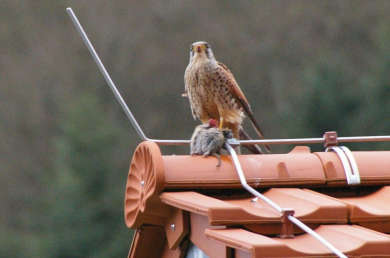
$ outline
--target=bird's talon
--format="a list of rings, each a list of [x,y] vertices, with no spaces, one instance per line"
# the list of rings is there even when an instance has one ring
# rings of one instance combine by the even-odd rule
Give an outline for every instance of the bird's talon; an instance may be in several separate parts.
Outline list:
[[[223,128],[223,124],[224,120],[222,116],[220,119],[219,128],[219,130],[222,130]]]

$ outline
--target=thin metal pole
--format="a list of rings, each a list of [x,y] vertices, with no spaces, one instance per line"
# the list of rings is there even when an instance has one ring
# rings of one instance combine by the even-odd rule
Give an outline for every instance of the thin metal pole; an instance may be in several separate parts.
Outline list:
[[[282,212],[282,208],[271,200],[260,193],[253,188],[249,185],[248,185],[243,171],[236,153],[232,146],[230,144],[226,143],[225,145],[230,154],[234,164],[242,186],[249,192],[255,196],[261,199],[271,206],[280,213]]]
[[[275,203],[271,200],[248,185],[243,171],[237,155],[233,147],[229,143],[225,143],[226,148],[230,154],[238,176],[240,180],[242,186],[249,192],[255,196],[262,199],[264,201],[280,213],[284,211],[279,205]],[[289,214],[288,219],[303,230],[309,234],[314,237],[340,258],[348,258],[330,243],[318,234],[295,217]]]
[[[281,144],[320,144],[325,142],[325,140],[322,136],[321,138],[303,138],[281,139],[274,139],[252,140],[241,140],[237,141],[237,144],[243,145],[266,144],[274,145]],[[390,142],[390,136],[356,136],[352,137],[337,137],[338,142]],[[161,145],[186,145],[190,143],[190,140],[170,140],[152,139],[148,139],[155,142]]]
[[[183,145],[189,145],[191,141],[192,140],[169,140],[153,139],[149,139],[147,140],[152,141],[160,145],[165,146],[170,146],[174,145],[178,146]]]
[[[298,219],[295,217],[290,215],[289,214],[288,219],[303,230],[308,233],[312,236],[318,240],[335,254],[339,257],[344,258],[349,258],[341,252],[326,240],[321,236],[303,223]]]
[[[323,137],[319,138],[304,138],[282,139],[275,139],[253,140],[240,140],[240,144],[242,145],[265,144],[313,144],[324,143],[325,139]],[[337,140],[339,142],[386,142],[390,141],[390,136],[355,136],[353,137],[338,137]]]
[[[278,139],[256,140],[243,140],[237,141],[237,144],[243,145],[264,144],[316,144],[325,142],[325,138],[296,138],[294,139]],[[390,142],[390,136],[355,136],[351,137],[338,137],[337,140],[339,142]],[[161,145],[185,145],[190,144],[191,140],[168,140],[152,139],[148,139],[155,142]]]
[[[237,141],[237,144],[243,145],[266,144],[274,145],[293,144],[321,144],[325,142],[325,140],[322,136],[317,138],[302,138],[280,139],[273,139],[251,140],[241,140]],[[356,136],[352,137],[337,137],[338,142],[390,142],[390,136]],[[186,145],[190,143],[190,140],[168,140],[152,139],[148,139],[155,142],[161,145]]]
[[[146,136],[140,126],[122,97],[107,71],[100,59],[89,39],[79,21],[72,9],[69,6],[66,10],[72,21],[77,30],[81,36],[85,44],[97,65],[104,78],[112,91],[117,101],[118,101],[126,115],[142,140],[149,140]]]

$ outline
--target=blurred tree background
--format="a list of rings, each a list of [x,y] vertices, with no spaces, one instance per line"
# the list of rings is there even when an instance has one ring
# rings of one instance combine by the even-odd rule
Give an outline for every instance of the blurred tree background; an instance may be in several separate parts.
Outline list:
[[[65,12],[67,6],[73,7],[106,67],[147,134],[156,138],[189,138],[197,122],[192,119],[187,99],[182,99],[184,70],[188,61],[189,46],[194,41],[205,40],[212,44],[217,59],[228,65],[236,76],[268,138],[318,137],[328,130],[337,130],[341,136],[374,135],[390,134],[390,0],[306,1],[302,0],[234,1],[54,1],[50,0],[20,1],[2,0],[0,4],[0,185],[0,257],[126,257],[132,235],[123,222],[123,196],[130,158],[139,140],[107,86]],[[389,144],[352,144],[353,149],[389,149]],[[188,153],[187,148],[164,148],[165,153]],[[291,146],[273,148],[278,152],[286,152]]]

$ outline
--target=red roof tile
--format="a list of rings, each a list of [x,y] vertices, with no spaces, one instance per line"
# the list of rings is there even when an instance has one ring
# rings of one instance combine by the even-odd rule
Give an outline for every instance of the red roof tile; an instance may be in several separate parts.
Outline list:
[[[347,204],[349,209],[349,222],[354,223],[361,225],[383,232],[390,233],[390,207],[389,203],[390,195],[390,186],[385,186],[374,192],[370,194],[362,196],[348,197],[338,198]]]
[[[125,197],[125,220],[127,225],[138,230],[128,257],[181,257],[185,252],[187,242],[191,241],[210,257],[334,257],[334,254],[316,239],[294,226],[295,238],[285,239],[278,237],[284,224],[280,214],[262,200],[252,201],[253,197],[243,191],[234,167],[227,156],[222,157],[222,167],[216,167],[214,158],[182,156],[163,156],[155,143],[145,142],[140,144],[135,152],[130,168]],[[292,208],[295,212],[294,216],[312,228],[342,252],[350,257],[390,257],[390,237],[386,233],[390,233],[390,210],[388,203],[390,194],[390,165],[390,152],[353,152],[361,177],[361,186],[348,186],[344,170],[336,153],[311,153],[307,147],[298,147],[288,154],[258,155],[241,155],[239,158],[248,182],[253,187],[260,188],[264,195],[283,208]],[[146,247],[155,244],[157,248]]]
[[[241,229],[233,228],[235,229],[205,229],[206,236],[219,241],[231,247],[246,251],[252,254],[252,257],[260,258],[261,257],[302,257],[308,256],[315,257],[323,257],[327,256],[334,257],[334,254],[318,241],[307,234],[299,235],[292,239],[282,239],[275,237],[268,237]],[[386,255],[390,255],[390,237],[384,234],[369,230],[359,226],[341,225],[327,225],[318,227],[315,231],[323,236],[342,252],[348,255],[355,255],[370,254],[371,256]]]

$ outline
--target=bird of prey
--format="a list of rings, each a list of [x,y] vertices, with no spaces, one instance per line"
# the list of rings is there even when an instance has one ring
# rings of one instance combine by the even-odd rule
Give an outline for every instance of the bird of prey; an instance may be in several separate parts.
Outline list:
[[[202,121],[202,123],[206,123],[211,119],[218,120],[220,129],[225,128],[231,129],[234,137],[240,140],[240,131],[243,129],[241,125],[245,116],[248,116],[256,132],[260,138],[264,138],[261,130],[254,116],[248,101],[238,85],[233,75],[227,66],[216,60],[210,46],[207,42],[201,41],[192,44],[190,48],[190,58],[189,63],[185,71],[184,79],[185,83],[185,93],[182,95],[188,97],[193,117]],[[266,145],[267,151],[271,149]]]
[[[221,166],[221,160],[220,155],[225,143],[226,139],[232,138],[232,134],[229,129],[219,130],[217,127],[217,121],[211,118],[208,122],[197,126],[195,129],[191,138],[190,151],[190,155],[203,155],[204,157],[209,156],[215,156],[218,160],[217,167]]]

